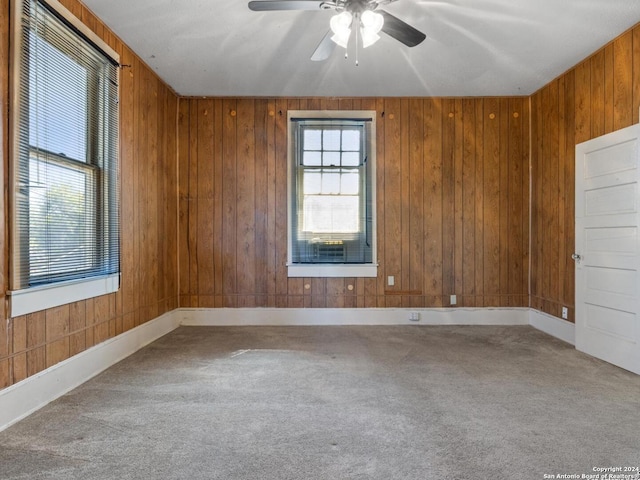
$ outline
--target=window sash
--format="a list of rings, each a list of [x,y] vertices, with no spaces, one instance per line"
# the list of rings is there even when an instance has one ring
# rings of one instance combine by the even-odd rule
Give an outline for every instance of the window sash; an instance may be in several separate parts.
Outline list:
[[[100,274],[100,254],[98,238],[98,220],[100,216],[95,213],[100,206],[96,194],[99,175],[99,168],[93,165],[71,160],[51,154],[43,155],[38,149],[32,149],[30,156],[30,176],[37,169],[43,170],[42,176],[53,178],[68,174],[84,179],[73,183],[74,191],[66,183],[49,180],[39,185],[36,178],[31,180],[24,193],[29,196],[29,284],[33,286],[42,284],[51,283],[51,279],[70,280]],[[65,261],[70,253],[73,260],[70,265]],[[42,191],[40,203],[35,197]],[[48,170],[59,171],[58,176]],[[84,254],[73,252],[78,250],[84,250]],[[78,228],[78,223],[84,223],[83,228]]]

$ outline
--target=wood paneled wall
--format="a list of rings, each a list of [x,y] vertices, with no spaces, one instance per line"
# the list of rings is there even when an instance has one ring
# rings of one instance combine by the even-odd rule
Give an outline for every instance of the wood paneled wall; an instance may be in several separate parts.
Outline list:
[[[78,0],[60,1],[122,56],[121,95],[122,281],[118,293],[10,319],[6,295],[9,273],[7,192],[9,120],[9,0],[0,0],[0,136],[3,192],[0,201],[0,389],[177,307],[448,307],[450,294],[457,294],[459,306],[529,306],[559,317],[561,306],[568,306],[573,320],[574,290],[572,254],[574,238],[574,144],[637,122],[640,103],[640,26],[635,27],[529,98],[233,99],[180,99]],[[287,154],[286,121],[288,109],[365,109],[377,112],[377,204],[379,273],[376,279],[286,278],[286,170]],[[385,285],[389,275],[395,276],[395,287]]]
[[[219,98],[215,99],[179,99],[178,135],[179,151],[179,222],[180,306],[187,307],[430,307],[449,306],[449,295],[457,294],[459,306],[528,306],[529,180],[529,98],[432,99],[396,98],[348,99],[251,99]],[[287,188],[287,111],[291,109],[360,109],[377,111],[377,205],[379,274],[377,279],[287,278],[286,264]],[[386,286],[386,277],[395,275],[395,287]]]
[[[588,140],[638,122],[640,102],[640,26],[636,26],[542,89],[531,97],[532,129],[532,143],[531,166],[532,170],[531,227],[531,306],[560,318],[562,305],[569,307],[569,320],[574,321],[574,264],[571,258],[574,246],[575,145]]]
[[[121,55],[121,63],[130,66],[121,69],[120,82],[121,216],[122,220],[121,251],[122,272],[121,287],[117,293],[15,318],[8,318],[7,299],[4,295],[8,285],[8,264],[7,233],[9,228],[7,207],[8,150],[9,0],[0,0],[1,15],[0,20],[0,114],[4,193],[0,198],[0,262],[2,266],[0,280],[0,388],[13,384],[107,339],[130,329],[177,307],[178,300],[177,235],[177,191],[176,140],[177,96],[88,10],[76,0],[60,0],[63,4]]]

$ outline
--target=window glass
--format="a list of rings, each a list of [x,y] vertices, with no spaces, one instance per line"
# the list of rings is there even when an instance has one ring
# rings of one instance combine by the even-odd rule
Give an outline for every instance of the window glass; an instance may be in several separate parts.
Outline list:
[[[305,197],[304,208],[304,221],[303,230],[309,232],[316,234],[329,233],[356,233],[360,231],[359,218],[359,200],[357,196],[339,196],[309,195]]]
[[[30,57],[38,59],[29,70],[29,140],[30,144],[59,155],[85,162],[87,155],[87,147],[88,75],[87,70],[38,35],[30,35]],[[46,79],[46,85],[42,84]]]
[[[95,202],[92,193],[96,188],[90,171],[86,171],[48,162],[42,162],[32,157],[30,167],[32,188],[29,189],[29,211],[31,219],[29,234],[29,252],[32,283],[41,277],[65,273],[71,270],[77,272],[90,269],[94,266],[96,242],[93,234],[96,230],[94,210]]]
[[[324,151],[340,151],[341,139],[341,130],[323,130],[323,142],[322,147]]]

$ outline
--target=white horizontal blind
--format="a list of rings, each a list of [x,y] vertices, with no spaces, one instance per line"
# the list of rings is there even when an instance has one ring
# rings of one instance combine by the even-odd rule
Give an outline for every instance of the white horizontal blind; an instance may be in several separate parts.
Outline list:
[[[18,128],[15,169],[14,212],[15,217],[14,252],[19,258],[14,267],[14,290],[66,281],[116,274],[119,270],[118,113],[118,68],[116,63],[41,0],[23,0],[20,55]]]

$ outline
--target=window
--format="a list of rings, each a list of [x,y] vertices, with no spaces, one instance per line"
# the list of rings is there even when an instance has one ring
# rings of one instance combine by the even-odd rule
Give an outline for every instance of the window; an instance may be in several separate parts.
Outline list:
[[[375,240],[375,112],[350,111],[346,112],[324,111],[289,111],[289,247],[288,272],[291,277],[309,276],[322,277],[358,276],[369,277],[377,276]]]
[[[55,0],[15,0],[13,105],[12,184],[12,315],[18,315],[118,290],[119,280],[118,106],[118,56]]]

